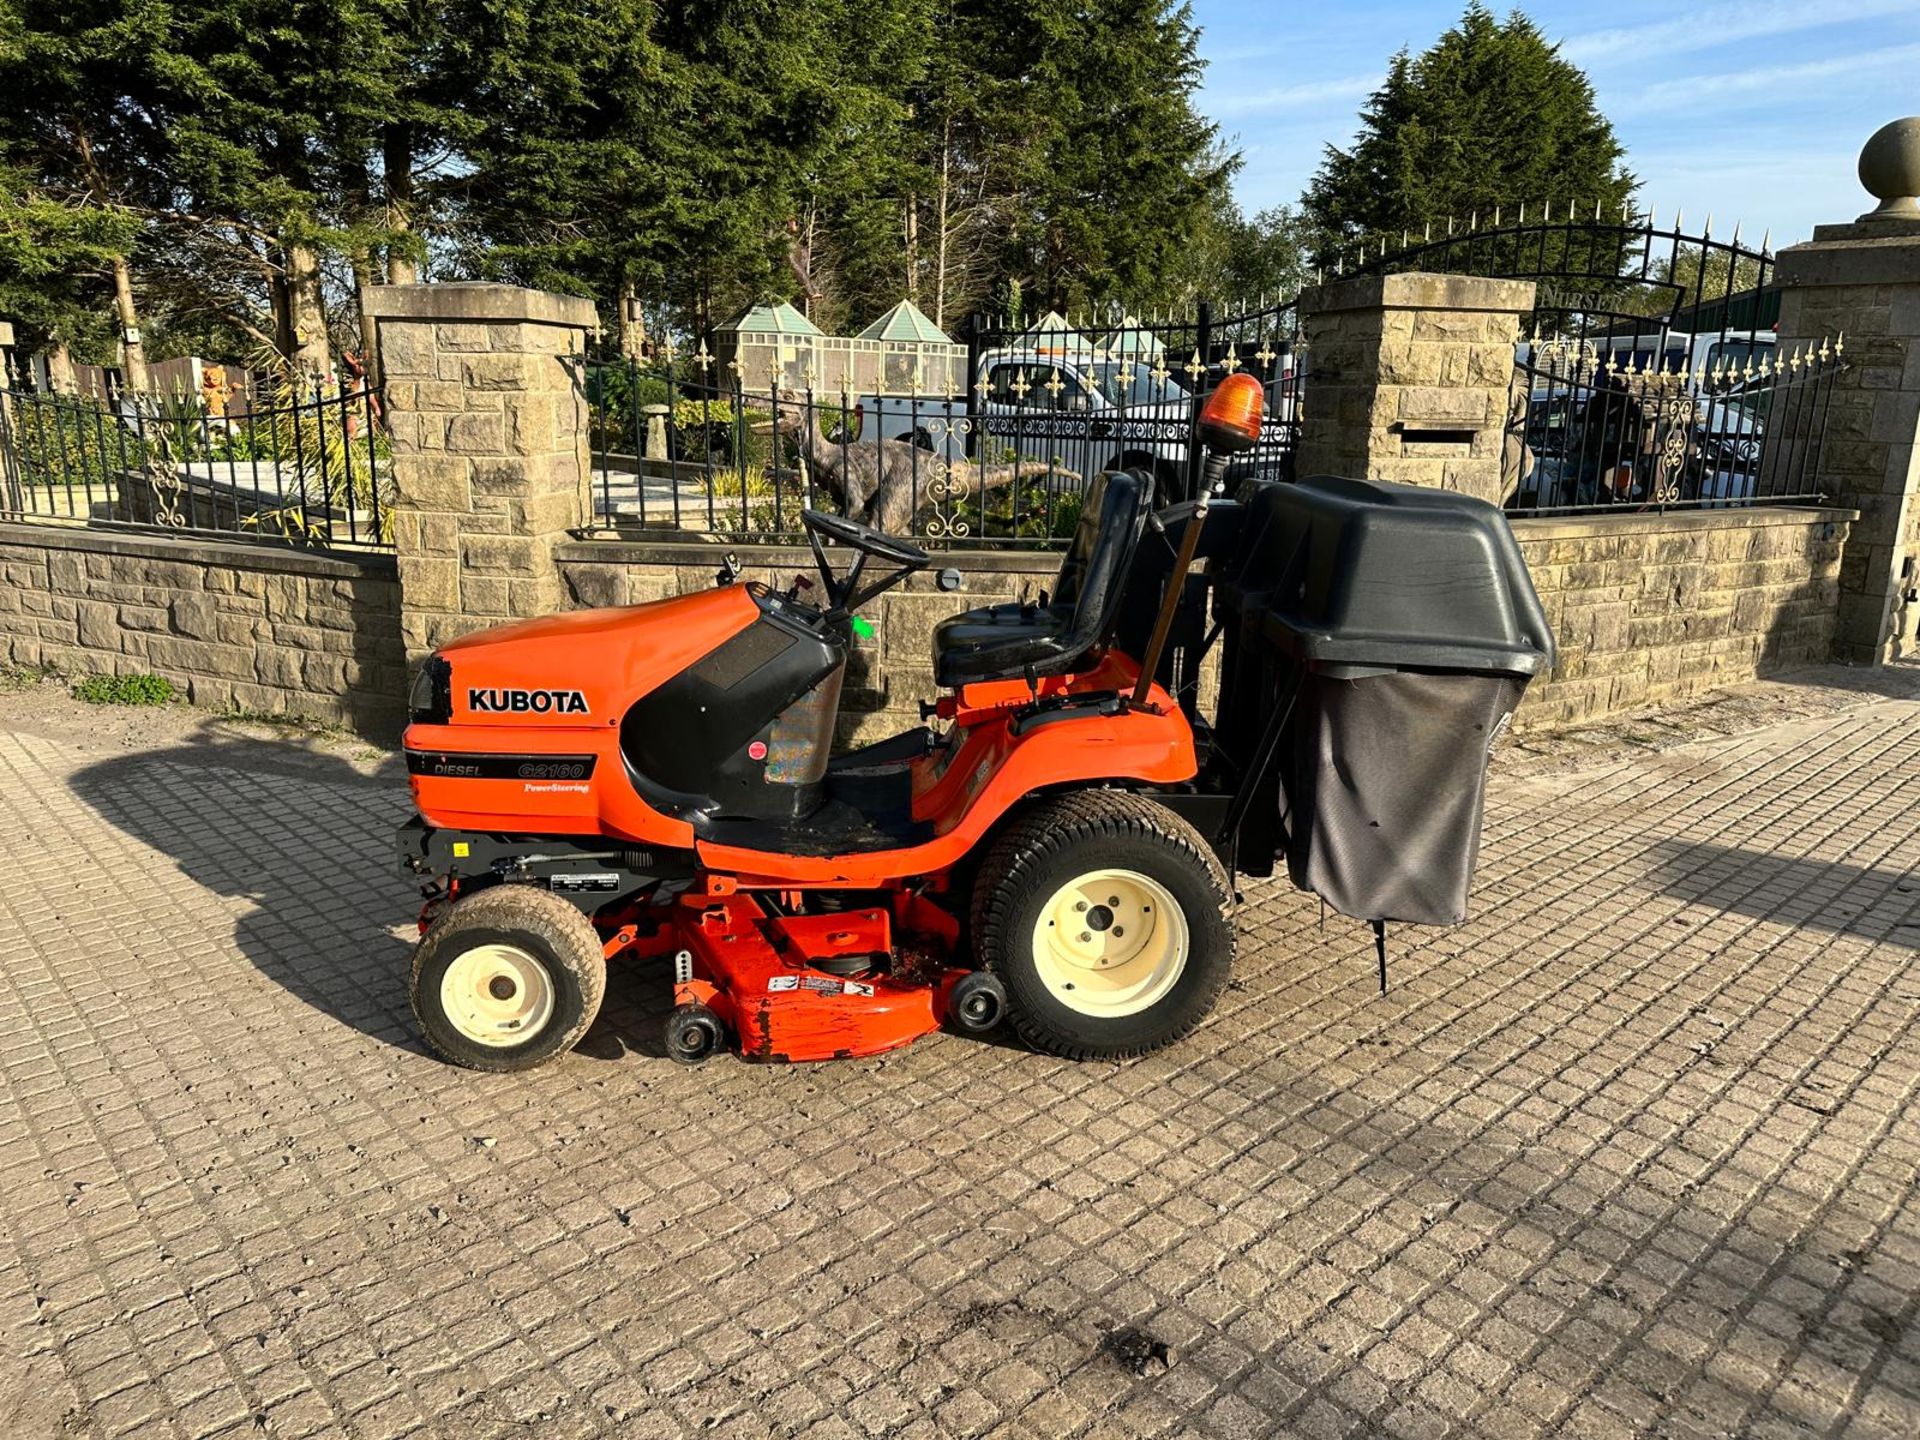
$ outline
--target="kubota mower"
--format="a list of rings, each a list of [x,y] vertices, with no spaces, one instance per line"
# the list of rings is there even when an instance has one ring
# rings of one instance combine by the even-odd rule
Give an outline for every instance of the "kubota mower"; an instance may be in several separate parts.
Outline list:
[[[1151,475],[1113,472],[1095,480],[1050,596],[957,613],[935,629],[933,723],[834,758],[830,752],[856,612],[931,564],[911,542],[826,513],[803,514],[822,590],[740,583],[728,565],[715,589],[653,604],[568,613],[480,632],[442,647],[419,671],[404,746],[418,816],[399,832],[403,864],[426,883],[411,997],[427,1039],[444,1056],[482,1070],[520,1070],[568,1050],[596,1016],[609,962],[662,956],[674,976],[666,1050],[691,1063],[728,1044],[750,1059],[793,1061],[876,1054],[940,1027],[982,1033],[1006,1019],[1031,1045],[1069,1057],[1133,1056],[1170,1043],[1200,1023],[1226,982],[1235,947],[1233,874],[1268,875],[1282,853],[1294,883],[1360,919],[1450,923],[1462,918],[1478,837],[1486,755],[1530,677],[1551,664],[1552,641],[1512,536],[1495,508],[1454,493],[1339,478],[1257,486],[1236,501],[1212,498],[1229,458],[1258,437],[1261,387],[1239,373],[1212,392],[1196,425],[1209,456],[1194,499],[1154,513]],[[1200,713],[1202,660],[1221,651],[1213,715]]]

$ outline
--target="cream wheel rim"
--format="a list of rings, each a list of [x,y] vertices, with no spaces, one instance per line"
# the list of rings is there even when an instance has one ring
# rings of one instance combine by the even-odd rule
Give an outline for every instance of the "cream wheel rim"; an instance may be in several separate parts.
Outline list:
[[[1173,988],[1186,966],[1191,935],[1182,909],[1165,886],[1138,871],[1102,868],[1088,871],[1058,888],[1042,907],[1031,938],[1038,977],[1056,1000],[1075,1012],[1089,1017],[1116,1018],[1136,1014],[1160,1002]]]
[[[482,1046],[499,1047],[521,1044],[542,1032],[554,1013],[554,986],[545,965],[528,951],[512,944],[490,943],[476,946],[460,954],[449,966],[440,984],[442,1011],[461,1036]]]

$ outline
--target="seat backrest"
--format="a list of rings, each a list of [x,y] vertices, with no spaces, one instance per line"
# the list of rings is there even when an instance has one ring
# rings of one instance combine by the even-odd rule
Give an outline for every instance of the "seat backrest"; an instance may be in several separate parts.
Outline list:
[[[1102,473],[1088,489],[1076,534],[1061,565],[1053,598],[1055,608],[1072,605],[1072,617],[1062,633],[1063,651],[1074,660],[1111,633],[1152,500],[1152,478],[1138,470]],[[1069,668],[1058,663],[1048,669]]]

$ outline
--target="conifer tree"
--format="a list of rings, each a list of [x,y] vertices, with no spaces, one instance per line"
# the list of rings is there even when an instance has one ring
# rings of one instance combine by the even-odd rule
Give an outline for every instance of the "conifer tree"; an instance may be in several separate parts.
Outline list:
[[[1554,202],[1617,219],[1636,186],[1611,125],[1598,109],[1590,82],[1526,16],[1516,10],[1502,22],[1474,0],[1456,25],[1418,57],[1403,50],[1391,59],[1387,80],[1362,109],[1360,134],[1348,148],[1330,147],[1305,196],[1305,207],[1329,255],[1369,236],[1419,232],[1428,221],[1491,215],[1497,205],[1511,216],[1520,203]]]

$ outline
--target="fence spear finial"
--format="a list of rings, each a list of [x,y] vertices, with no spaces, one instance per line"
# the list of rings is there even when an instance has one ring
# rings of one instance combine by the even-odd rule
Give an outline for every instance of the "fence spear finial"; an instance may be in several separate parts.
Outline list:
[[[1769,254],[1770,232],[1770,226],[1763,233],[1763,238],[1760,247],[1762,255]]]

